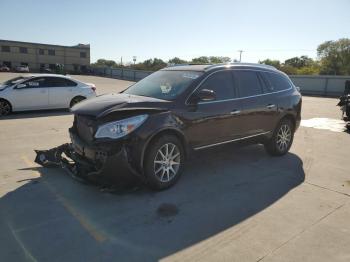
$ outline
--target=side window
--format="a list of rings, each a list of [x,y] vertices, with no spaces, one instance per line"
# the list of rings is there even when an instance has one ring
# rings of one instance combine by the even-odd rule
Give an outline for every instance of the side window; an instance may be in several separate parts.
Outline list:
[[[32,78],[34,79],[30,79],[22,83],[26,85],[26,88],[35,88],[46,87],[46,78]]]
[[[221,100],[230,99],[236,96],[235,95],[235,94],[233,81],[231,71],[221,71],[216,73],[215,73],[208,77],[205,81],[200,87],[197,91],[197,92],[203,89],[207,89],[212,90],[216,93],[216,100]]]
[[[78,85],[74,82],[68,79],[57,77],[51,77],[47,78],[47,86],[50,87],[68,87],[74,86]]]
[[[262,72],[258,72],[258,77],[263,88],[264,93],[269,93],[273,92],[273,89],[269,81],[268,80],[266,75]]]
[[[264,74],[268,80],[270,85],[270,89],[273,91],[280,91],[285,90],[291,88],[291,85],[287,78],[284,75],[275,73],[270,73],[266,72]]]
[[[261,94],[264,92],[263,91],[260,80],[258,76],[257,72],[253,71],[235,70],[237,71],[234,71],[235,78],[236,78],[239,85],[240,97],[247,97]]]
[[[65,87],[66,85],[65,81],[64,80],[66,79],[55,77],[49,77],[47,83],[48,83],[48,87]]]
[[[64,79],[66,84],[66,86],[70,87],[77,86],[77,83],[68,79]]]

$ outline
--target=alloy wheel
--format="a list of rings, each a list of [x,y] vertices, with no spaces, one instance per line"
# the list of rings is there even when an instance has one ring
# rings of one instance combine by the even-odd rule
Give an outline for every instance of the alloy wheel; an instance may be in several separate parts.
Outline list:
[[[11,111],[11,107],[9,103],[5,101],[0,101],[0,116],[4,116],[9,114]]]
[[[277,139],[276,141],[278,149],[282,152],[288,149],[289,146],[291,141],[292,136],[292,132],[290,126],[286,124],[285,124],[281,126],[277,134]]]
[[[162,146],[159,149],[156,154],[154,161],[154,173],[158,180],[161,182],[165,183],[170,181],[175,177],[179,170],[180,166],[181,156],[179,148],[174,144],[172,143],[167,143]]]

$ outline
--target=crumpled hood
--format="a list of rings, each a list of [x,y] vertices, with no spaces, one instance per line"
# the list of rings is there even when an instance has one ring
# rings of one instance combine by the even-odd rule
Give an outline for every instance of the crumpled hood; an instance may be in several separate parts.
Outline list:
[[[171,102],[164,100],[148,97],[140,96],[125,94],[106,94],[99,96],[83,101],[74,106],[71,110],[74,114],[86,115],[93,116],[97,118],[104,116],[112,112],[118,111],[147,109],[154,110],[166,110]]]

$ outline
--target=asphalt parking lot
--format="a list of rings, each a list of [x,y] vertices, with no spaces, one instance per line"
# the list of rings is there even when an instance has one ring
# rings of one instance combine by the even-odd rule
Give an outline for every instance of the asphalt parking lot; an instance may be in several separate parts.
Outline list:
[[[46,169],[34,164],[34,149],[48,149],[69,141],[67,130],[72,124],[72,115],[65,111],[18,113],[0,120],[0,261],[230,261],[350,261],[350,163],[349,159],[350,135],[344,131],[336,98],[303,97],[303,122],[296,134],[293,146],[286,156],[278,158],[268,156],[261,145],[242,147],[227,145],[198,153],[189,160],[182,178],[176,186],[163,192],[152,192],[145,188],[130,192],[101,192],[97,187],[85,185],[73,180],[60,169]],[[95,83],[98,93],[117,92],[127,87],[132,82],[89,76],[75,76],[80,80]],[[0,82],[13,76],[4,72],[0,77]]]

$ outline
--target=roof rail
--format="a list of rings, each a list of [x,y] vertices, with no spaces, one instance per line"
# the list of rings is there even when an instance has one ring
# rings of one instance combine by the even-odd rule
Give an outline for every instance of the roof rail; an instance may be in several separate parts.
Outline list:
[[[203,65],[211,66],[214,64],[210,64],[196,63],[191,63],[175,64],[171,63],[169,64],[168,62],[167,67],[185,66],[198,65]]]
[[[259,67],[272,69],[277,70],[274,66],[264,64],[254,63],[247,63],[237,62],[233,62],[235,63],[230,63],[235,65],[250,66],[254,66]]]

